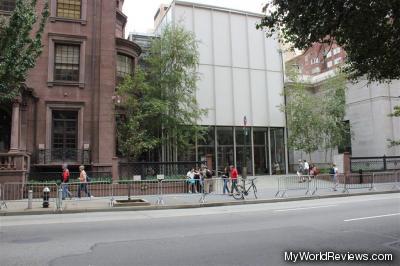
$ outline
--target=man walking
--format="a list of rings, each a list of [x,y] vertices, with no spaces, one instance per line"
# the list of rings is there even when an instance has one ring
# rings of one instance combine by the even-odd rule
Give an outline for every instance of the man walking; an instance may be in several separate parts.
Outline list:
[[[62,197],[63,201],[68,195],[72,200],[72,193],[69,191],[68,186],[69,179],[70,175],[70,173],[68,169],[68,165],[64,163],[62,166],[62,171],[63,169],[62,176]]]
[[[237,183],[238,173],[236,168],[232,165],[230,167],[230,177],[232,184],[232,185],[230,196],[231,194],[232,196],[234,188],[238,193]]]

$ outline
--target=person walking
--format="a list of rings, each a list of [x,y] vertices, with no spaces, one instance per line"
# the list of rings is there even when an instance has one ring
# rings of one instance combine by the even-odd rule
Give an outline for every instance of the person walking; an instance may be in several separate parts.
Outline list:
[[[224,168],[224,172],[222,177],[223,179],[223,194],[228,193],[229,193],[230,190],[228,186],[230,174],[229,170],[229,166],[227,166]]]
[[[194,170],[194,174],[195,186],[197,192],[200,193],[201,191],[201,179],[200,168],[199,170],[198,168]]]
[[[239,192],[237,186],[238,173],[236,168],[232,165],[230,167],[230,179],[232,184],[231,189],[231,191],[230,196],[231,194],[232,196],[234,188],[237,192]]]
[[[70,199],[72,199],[72,194],[69,190],[68,188],[68,184],[70,176],[70,173],[68,169],[68,165],[64,163],[62,166],[62,171],[63,169],[62,175],[62,179],[61,177],[62,185],[61,183],[62,189],[62,198],[64,201],[66,197],[69,196]]]
[[[80,174],[79,179],[80,183],[78,189],[78,198],[81,198],[81,191],[84,191],[87,196],[91,198],[92,197],[89,191],[88,192],[87,181],[87,175],[84,169],[84,167],[82,164],[79,168]]]
[[[336,164],[333,163],[331,168],[330,170],[330,174],[334,185],[332,190],[335,191],[337,191],[338,183],[338,167],[337,169]]]

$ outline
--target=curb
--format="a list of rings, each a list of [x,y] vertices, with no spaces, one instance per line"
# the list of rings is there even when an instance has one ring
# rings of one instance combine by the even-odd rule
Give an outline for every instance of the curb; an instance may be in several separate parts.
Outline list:
[[[314,196],[305,196],[289,198],[275,198],[271,199],[249,200],[243,200],[222,202],[189,204],[167,205],[140,206],[136,206],[99,208],[70,209],[60,210],[51,209],[42,210],[44,209],[37,210],[15,211],[5,212],[0,210],[0,216],[12,216],[33,215],[56,214],[74,214],[79,213],[102,212],[136,211],[155,210],[180,209],[195,208],[211,207],[230,206],[252,204],[274,203],[295,201],[312,200],[329,198],[350,197],[368,195],[391,194],[396,193],[400,193],[400,191],[381,191],[377,192],[364,192],[352,194],[347,193],[347,194],[320,195]]]

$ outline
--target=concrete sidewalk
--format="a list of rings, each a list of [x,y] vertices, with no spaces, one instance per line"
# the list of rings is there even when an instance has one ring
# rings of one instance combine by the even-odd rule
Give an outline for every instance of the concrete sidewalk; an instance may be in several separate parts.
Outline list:
[[[374,190],[367,188],[356,189],[343,192],[343,187],[339,187],[338,191],[334,191],[329,187],[333,186],[330,182],[326,182],[325,189],[319,189],[314,195],[306,194],[306,190],[302,189],[294,190],[287,190],[284,197],[277,198],[276,196],[278,189],[278,176],[265,176],[257,178],[256,182],[257,190],[257,200],[251,190],[249,194],[244,200],[236,200],[227,194],[222,194],[222,186],[216,185],[215,190],[209,194],[205,195],[204,202],[202,200],[203,194],[197,193],[173,194],[163,195],[161,198],[164,204],[156,204],[160,197],[156,195],[135,196],[131,198],[139,198],[148,202],[148,206],[135,206],[113,207],[111,203],[119,199],[127,199],[127,197],[117,197],[113,198],[109,197],[79,198],[68,199],[63,201],[61,210],[57,210],[55,197],[51,199],[50,208],[43,208],[41,199],[34,200],[32,209],[27,209],[28,205],[27,199],[19,201],[8,201],[1,204],[0,216],[11,215],[21,215],[38,214],[61,213],[93,212],[100,211],[142,210],[155,209],[197,208],[200,207],[263,203],[313,199],[329,197],[338,197],[370,194],[393,193],[400,192],[393,184],[376,184]]]

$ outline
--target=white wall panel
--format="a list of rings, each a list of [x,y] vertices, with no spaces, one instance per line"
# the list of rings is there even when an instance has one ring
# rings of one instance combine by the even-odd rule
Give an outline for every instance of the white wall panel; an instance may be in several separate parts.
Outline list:
[[[239,126],[243,124],[243,117],[246,116],[248,122],[247,126],[251,126],[252,117],[251,116],[251,109],[250,105],[251,101],[250,97],[249,78],[249,73],[247,69],[243,69],[233,68],[233,81],[234,101],[235,125]]]
[[[215,125],[215,114],[214,97],[213,70],[213,66],[201,65],[199,67],[200,79],[198,82],[198,89],[196,95],[197,100],[199,104],[199,107],[203,109],[203,108],[208,110],[208,114],[202,119],[201,124],[208,125]]]
[[[175,22],[177,23],[189,31],[193,31],[193,8],[188,7],[184,6],[176,6],[175,11]]]
[[[267,88],[265,75],[265,71],[259,70],[253,70],[249,73],[251,74],[252,94],[252,104],[251,102],[253,117],[253,125],[256,126],[264,126],[264,127],[269,125],[268,120],[269,105],[268,100]]]
[[[216,125],[225,125],[230,126],[234,124],[233,114],[234,110],[233,105],[233,91],[231,79],[231,67],[215,67],[215,81],[216,103]]]
[[[233,66],[237,67],[248,68],[248,62],[247,53],[248,55],[247,46],[247,34],[246,17],[241,15],[231,14],[232,40],[232,44]]]
[[[196,38],[199,42],[200,64],[212,64],[213,60],[212,51],[212,39],[211,16],[211,11],[203,9],[194,9],[195,23],[194,23]]]
[[[255,69],[266,69],[264,59],[264,40],[262,39],[266,38],[263,31],[259,30],[256,29],[256,24],[261,20],[249,16],[248,21],[249,39],[250,47],[249,51],[250,57],[250,68]]]
[[[226,66],[230,65],[231,61],[230,41],[229,17],[226,13],[221,12],[213,11],[213,24],[214,30],[213,28],[214,34],[213,36],[214,40],[214,47],[215,65],[221,65]]]
[[[273,71],[281,71],[282,66],[281,61],[280,55],[278,51],[279,49],[278,41],[276,39],[272,38],[266,38],[265,43],[265,48],[267,53],[266,55],[267,65],[267,69]]]
[[[280,105],[284,104],[284,98],[282,94],[283,90],[282,78],[282,74],[279,72],[267,72],[268,91],[269,101],[270,126],[277,127],[285,127],[285,118],[284,113],[279,110]]]

